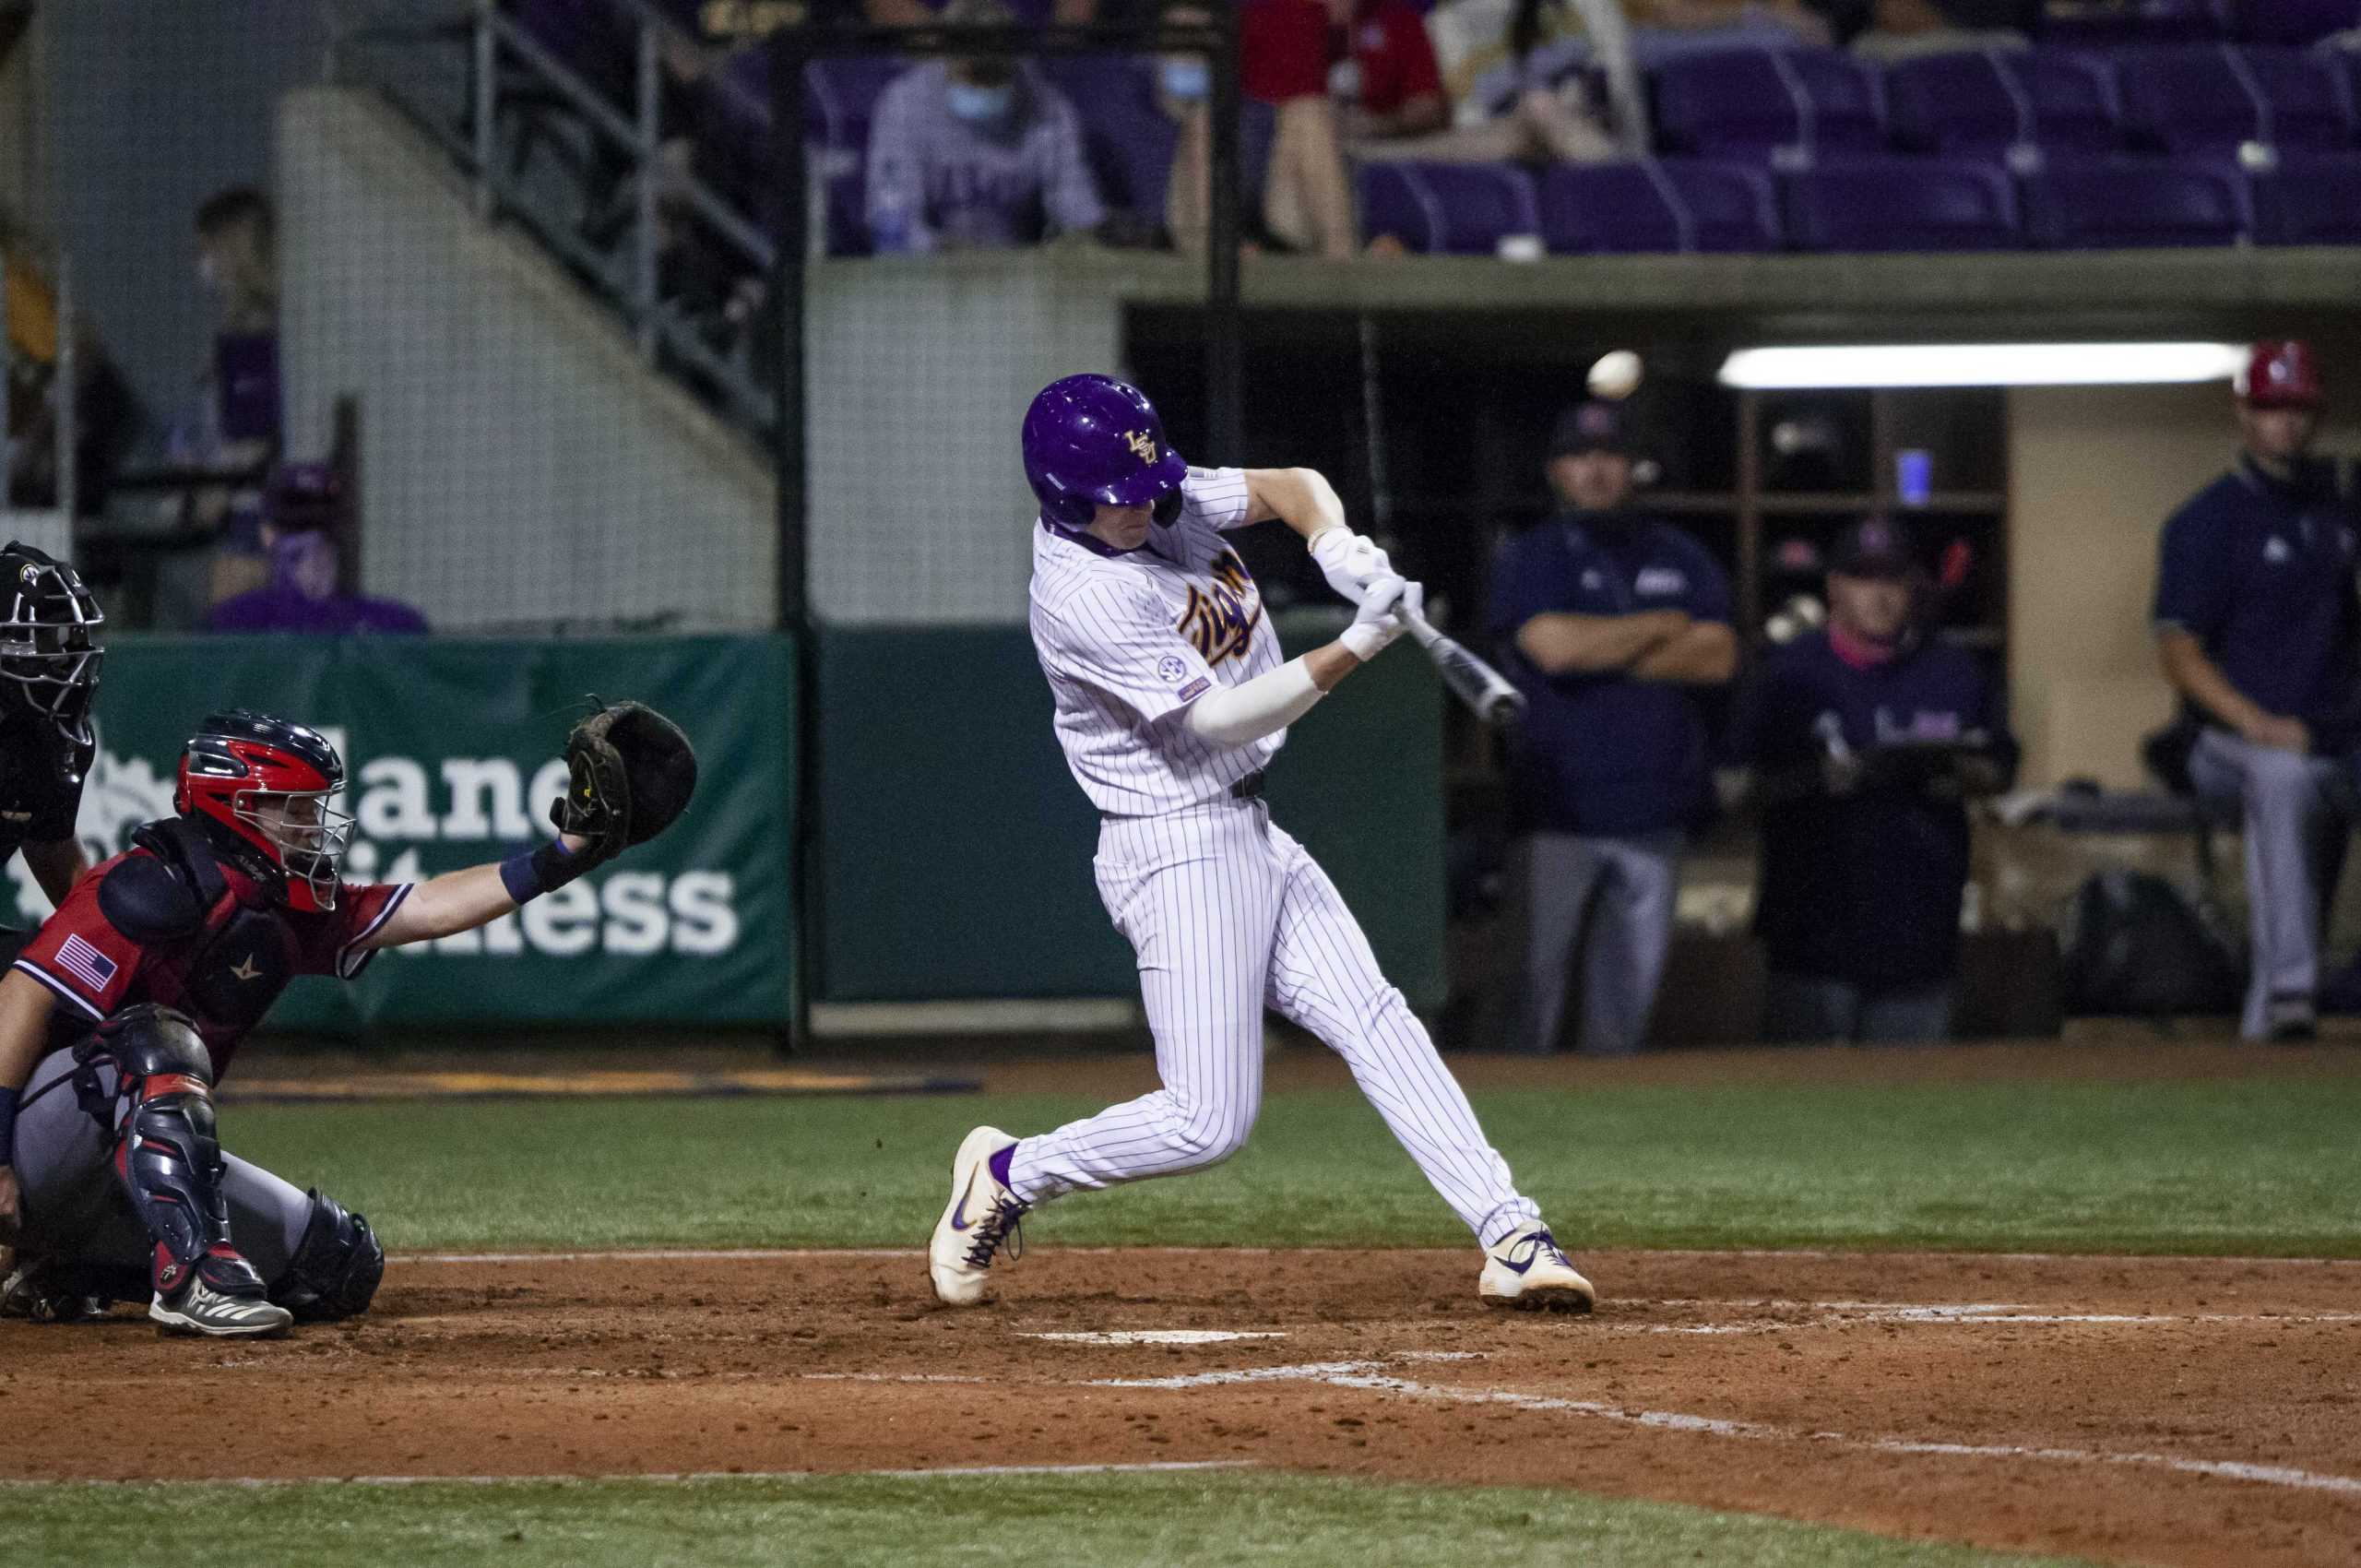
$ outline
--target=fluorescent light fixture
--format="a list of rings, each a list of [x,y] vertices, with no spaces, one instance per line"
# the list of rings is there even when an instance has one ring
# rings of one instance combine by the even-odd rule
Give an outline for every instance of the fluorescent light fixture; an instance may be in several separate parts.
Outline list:
[[[2242,345],[2211,342],[2114,342],[2110,343],[1927,344],[1760,348],[1732,351],[1718,373],[1721,384],[1745,389],[1786,389],[2040,386],[2109,386],[2190,383],[2229,379],[2247,355]]]

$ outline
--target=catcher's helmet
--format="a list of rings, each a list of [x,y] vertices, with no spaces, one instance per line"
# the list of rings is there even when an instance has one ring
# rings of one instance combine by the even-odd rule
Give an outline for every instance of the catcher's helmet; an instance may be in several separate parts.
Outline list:
[[[0,677],[5,677],[6,706],[42,718],[64,744],[67,770],[77,772],[93,740],[89,715],[104,651],[100,639],[104,619],[96,601],[72,566],[24,543],[12,541],[0,551]]]
[[[1021,434],[1026,474],[1048,522],[1076,531],[1091,525],[1097,503],[1121,506],[1154,503],[1157,521],[1168,524],[1179,514],[1179,487],[1188,466],[1167,441],[1157,411],[1145,395],[1128,384],[1103,374],[1085,374],[1062,378],[1038,393],[1028,409]]]
[[[334,746],[315,730],[244,709],[210,714],[185,745],[180,760],[174,810],[199,822],[220,852],[270,889],[274,897],[298,911],[329,910],[335,907],[339,864],[350,842],[353,818],[330,805],[344,782],[344,766]]]
[[[2310,345],[2298,339],[2268,339],[2255,343],[2235,382],[2236,397],[2257,409],[2317,408],[2324,401],[2324,389]]]

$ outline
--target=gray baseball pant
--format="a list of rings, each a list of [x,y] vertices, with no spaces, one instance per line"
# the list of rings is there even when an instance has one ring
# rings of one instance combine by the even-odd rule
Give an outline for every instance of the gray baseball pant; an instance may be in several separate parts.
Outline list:
[[[1652,834],[1614,837],[1537,832],[1520,842],[1513,857],[1526,916],[1523,1004],[1514,1045],[1525,1053],[1554,1051],[1566,1019],[1572,956],[1579,947],[1582,976],[1577,1046],[1585,1054],[1623,1055],[1641,1050],[1669,948],[1683,834],[1667,830]]]
[[[2319,982],[2321,928],[2331,878],[2340,862],[2343,839],[2351,828],[2349,799],[2335,762],[2257,744],[2211,727],[2201,733],[2190,759],[2191,778],[2204,797],[2238,800],[2242,803],[2245,876],[2251,932],[2252,974],[2242,1014],[2240,1033],[2249,1040],[2268,1038],[2273,1000],[2310,1009]]]

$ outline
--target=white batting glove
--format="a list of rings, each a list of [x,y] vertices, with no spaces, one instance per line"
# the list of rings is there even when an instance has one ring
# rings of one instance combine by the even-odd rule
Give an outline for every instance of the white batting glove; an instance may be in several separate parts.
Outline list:
[[[1321,531],[1309,541],[1308,550],[1334,589],[1350,601],[1360,602],[1374,580],[1393,574],[1387,552],[1370,539],[1339,525]]]
[[[1388,573],[1374,579],[1361,600],[1354,621],[1337,639],[1362,662],[1369,661],[1407,629],[1400,610],[1406,603],[1415,608],[1422,604],[1422,588]]]

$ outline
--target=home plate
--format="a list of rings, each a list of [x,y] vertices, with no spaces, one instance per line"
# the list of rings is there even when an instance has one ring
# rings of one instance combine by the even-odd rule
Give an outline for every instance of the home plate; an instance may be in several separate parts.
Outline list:
[[[1281,1338],[1287,1336],[1279,1331],[1230,1331],[1181,1329],[1086,1332],[1026,1332],[1020,1336],[1049,1341],[1102,1346],[1149,1345],[1203,1345],[1243,1340]]]

